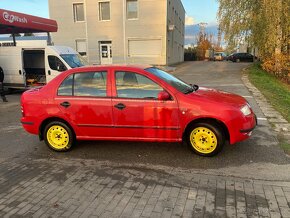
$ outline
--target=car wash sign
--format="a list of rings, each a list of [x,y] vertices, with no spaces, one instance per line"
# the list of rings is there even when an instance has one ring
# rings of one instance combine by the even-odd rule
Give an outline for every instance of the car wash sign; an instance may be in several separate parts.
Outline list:
[[[57,22],[54,20],[39,17],[21,13],[11,11],[2,9],[0,9],[0,34],[26,33],[48,32],[56,32],[58,28],[57,26]]]
[[[10,13],[6,11],[4,11],[3,14],[3,19],[8,22],[12,24],[12,23],[16,22],[23,23],[28,23],[28,21],[26,17],[20,17],[16,15]]]

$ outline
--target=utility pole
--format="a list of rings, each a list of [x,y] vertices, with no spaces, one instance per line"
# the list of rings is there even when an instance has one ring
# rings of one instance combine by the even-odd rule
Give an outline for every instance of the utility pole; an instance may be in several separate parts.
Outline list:
[[[217,47],[220,48],[221,48],[221,30],[219,26],[218,31],[218,36]]]
[[[199,36],[200,40],[202,40],[203,41],[205,37],[205,29],[208,23],[202,22],[197,25],[199,25],[200,33],[199,31]]]

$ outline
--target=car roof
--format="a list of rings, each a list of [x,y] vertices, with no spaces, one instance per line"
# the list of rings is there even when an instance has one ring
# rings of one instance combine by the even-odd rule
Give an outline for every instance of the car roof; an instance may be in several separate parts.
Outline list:
[[[121,64],[113,64],[109,65],[90,65],[74,68],[69,70],[69,72],[75,72],[79,73],[87,71],[92,71],[100,69],[105,70],[109,70],[111,68],[119,68],[125,70],[142,70],[153,67],[152,65],[139,65]]]

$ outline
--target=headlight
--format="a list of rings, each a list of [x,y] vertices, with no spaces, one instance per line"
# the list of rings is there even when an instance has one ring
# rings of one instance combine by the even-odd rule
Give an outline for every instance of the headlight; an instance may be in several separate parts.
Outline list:
[[[240,110],[245,116],[247,116],[251,114],[251,111],[249,106],[247,105],[243,106]]]

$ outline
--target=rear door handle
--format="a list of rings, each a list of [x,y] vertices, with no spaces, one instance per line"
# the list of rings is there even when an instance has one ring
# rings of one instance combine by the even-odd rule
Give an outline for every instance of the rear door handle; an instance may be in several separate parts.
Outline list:
[[[117,103],[119,104],[114,105],[114,107],[120,110],[122,110],[127,107],[122,103]]]
[[[68,108],[71,104],[68,102],[63,102],[61,103],[60,104],[60,105],[66,108]]]

